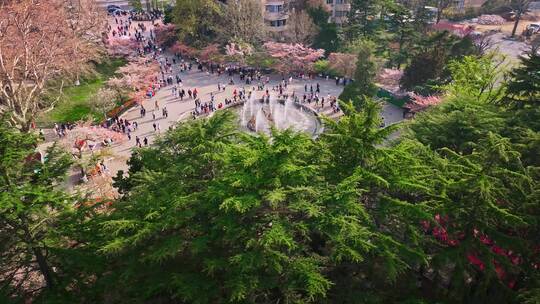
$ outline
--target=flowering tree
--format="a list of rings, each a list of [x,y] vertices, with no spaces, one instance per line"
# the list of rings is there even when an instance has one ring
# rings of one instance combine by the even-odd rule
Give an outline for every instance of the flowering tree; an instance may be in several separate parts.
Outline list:
[[[89,150],[90,145],[94,146],[93,150],[96,151],[104,147],[102,144],[104,140],[111,140],[114,142],[121,142],[125,141],[125,136],[118,132],[113,131],[109,129],[98,126],[92,126],[92,121],[82,122],[72,129],[67,131],[65,136],[59,141],[66,151],[71,151],[80,158],[82,158],[82,153],[87,150]]]
[[[155,31],[156,43],[161,46],[164,47],[169,47],[173,45],[174,44],[177,37],[176,25],[172,23],[168,24],[162,24],[160,25],[155,27]]]
[[[353,54],[345,53],[331,53],[328,58],[329,67],[342,75],[346,77],[352,78],[354,74],[356,67],[357,56]]]
[[[200,51],[199,57],[204,61],[220,61],[221,59],[221,55],[217,44],[211,44],[206,47]]]
[[[400,87],[400,81],[403,74],[403,70],[383,68],[377,75],[375,80],[378,85],[383,88],[393,93],[397,93],[402,91]],[[404,93],[406,92],[401,92]]]
[[[249,44],[245,43],[237,43],[231,42],[225,46],[225,51],[227,56],[247,56],[252,55],[253,51],[253,47]]]
[[[19,1],[0,1],[0,114],[9,113],[9,121],[11,125],[25,131],[29,130],[36,115],[43,111],[52,110],[56,101],[43,98],[43,92],[54,90],[62,91],[64,81],[51,81],[69,78],[76,78],[81,70],[81,65],[96,58],[97,52],[91,52],[81,51],[82,48],[88,49],[98,43],[91,33],[95,28],[83,26],[82,18],[90,18],[93,14],[72,13],[62,0],[37,1],[33,0],[23,0]]]
[[[66,16],[69,21],[68,28],[74,36],[85,38],[75,40],[72,47],[75,53],[80,54],[72,59],[75,66],[74,74],[78,84],[80,75],[92,71],[93,67],[89,59],[95,59],[100,58],[103,47],[102,43],[96,43],[96,41],[100,41],[102,37],[102,30],[107,21],[105,12],[100,8],[95,0],[78,0],[77,5],[72,5],[72,0],[61,0],[66,9]]]
[[[408,111],[415,113],[426,109],[431,106],[439,104],[442,100],[440,96],[422,96],[414,93],[410,93],[411,100],[404,106],[406,108],[410,110]]]
[[[253,55],[253,48],[250,44],[246,43],[237,43],[231,42],[225,46],[225,53],[228,58],[233,61],[237,61],[243,64],[245,63],[246,57]]]
[[[194,48],[180,42],[176,42],[168,49],[173,53],[177,53],[188,56],[196,56],[197,54],[197,50]]]
[[[272,42],[266,42],[264,46],[271,57],[279,59],[279,64],[275,67],[279,72],[288,73],[295,71],[311,71],[314,62],[318,59],[324,56],[324,49],[313,49],[300,44],[291,44]]]
[[[114,57],[135,57],[138,53],[137,51],[139,47],[138,43],[134,39],[123,37],[115,37],[108,40],[107,50],[110,55]]]
[[[122,74],[125,82],[130,88],[134,90],[141,89],[145,87],[154,82],[159,72],[159,66],[154,62],[149,62],[142,58],[142,60],[131,62],[124,66],[119,68],[118,72]]]
[[[114,105],[118,97],[115,90],[110,88],[100,88],[91,98],[91,105],[96,111],[100,113],[106,118],[107,111],[111,109]]]
[[[116,92],[116,96],[121,99],[126,94],[128,95],[129,99],[134,100],[139,103],[144,99],[145,93],[145,89],[157,81],[157,77],[159,72],[159,66],[153,61],[149,61],[145,58],[139,58],[138,60],[132,61],[126,65],[118,69],[118,72],[123,76],[110,78],[107,82],[107,85]]]
[[[442,31],[446,30],[461,38],[465,37],[472,33],[474,31],[474,27],[469,25],[465,25],[452,23],[448,22],[440,22],[438,23],[433,25],[432,28],[436,30]]]

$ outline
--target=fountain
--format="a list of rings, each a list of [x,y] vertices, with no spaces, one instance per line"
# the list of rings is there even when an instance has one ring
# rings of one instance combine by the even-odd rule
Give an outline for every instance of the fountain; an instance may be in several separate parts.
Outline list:
[[[252,132],[262,132],[270,135],[271,128],[282,129],[286,129],[291,128],[297,131],[305,132],[314,136],[318,135],[322,130],[322,126],[316,114],[309,109],[300,104],[296,103],[289,97],[283,98],[277,98],[273,97],[256,99],[253,93],[250,98],[241,105],[239,105],[240,109],[237,110],[239,115],[239,122],[241,126]]]

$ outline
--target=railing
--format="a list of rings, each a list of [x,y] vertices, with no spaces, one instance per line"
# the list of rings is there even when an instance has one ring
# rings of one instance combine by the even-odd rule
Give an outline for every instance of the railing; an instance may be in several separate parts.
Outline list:
[[[287,13],[282,11],[283,12],[265,12],[264,15],[264,19],[268,20],[269,21],[273,21],[277,20],[286,19],[288,18],[288,14]]]
[[[121,105],[114,108],[108,112],[107,111],[107,116],[108,118],[112,118],[116,116],[120,116],[123,113],[128,110],[132,107],[137,104],[137,101],[133,99],[127,101]]]

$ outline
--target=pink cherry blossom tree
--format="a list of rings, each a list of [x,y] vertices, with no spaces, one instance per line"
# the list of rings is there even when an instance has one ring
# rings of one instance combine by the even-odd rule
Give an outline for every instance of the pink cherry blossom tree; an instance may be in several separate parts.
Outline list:
[[[170,52],[175,53],[176,53],[187,56],[196,56],[197,54],[197,50],[194,48],[180,42],[175,42],[169,49]]]
[[[246,43],[237,43],[231,42],[225,46],[225,53],[229,60],[232,61],[236,61],[244,65],[246,61],[246,57],[253,55],[253,48],[250,44]]]
[[[331,53],[328,58],[329,66],[331,69],[348,78],[352,78],[356,69],[356,65],[357,57],[355,54],[345,53]]]
[[[218,44],[211,44],[206,47],[200,51],[199,56],[201,60],[206,61],[211,61],[218,62],[222,60],[222,57],[219,50]]]
[[[439,104],[442,102],[442,98],[439,96],[434,95],[428,96],[422,96],[415,93],[410,93],[409,95],[412,99],[403,107],[408,108],[410,112],[415,113],[426,109],[431,106]]]
[[[474,31],[474,27],[469,25],[458,24],[447,22],[440,22],[438,23],[433,25],[432,28],[439,31],[448,31],[453,34],[457,36],[462,38],[467,36],[473,32]]]
[[[138,51],[139,45],[134,39],[123,37],[116,37],[108,39],[107,51],[111,56],[116,57],[121,57],[130,58],[138,55]]]
[[[279,60],[279,62],[275,67],[275,69],[282,73],[301,72],[309,72],[312,70],[313,64],[316,60],[324,56],[324,49],[313,49],[300,44],[292,44],[272,42],[266,42],[264,45],[270,56]]]
[[[159,24],[161,25],[155,27],[154,32],[155,30],[156,43],[161,46],[164,47],[169,47],[173,45],[177,39],[177,36],[176,25],[171,23],[172,24]]]
[[[58,142],[68,151],[72,151],[74,155],[78,155],[82,159],[82,153],[86,151],[97,151],[105,147],[104,143],[105,141],[120,142],[124,142],[126,139],[123,134],[100,126],[93,126],[91,121],[79,123],[75,128],[67,131],[65,136]]]
[[[130,62],[126,65],[117,69],[121,76],[112,78],[107,81],[107,85],[116,92],[117,92],[118,96],[128,95],[129,99],[133,100],[134,98],[139,104],[144,98],[145,90],[157,81],[159,71],[159,67],[155,61],[150,61],[145,58],[140,58]]]
[[[395,93],[405,93],[400,88],[400,80],[403,75],[403,70],[383,68],[378,73],[375,80],[378,85],[388,91]]]

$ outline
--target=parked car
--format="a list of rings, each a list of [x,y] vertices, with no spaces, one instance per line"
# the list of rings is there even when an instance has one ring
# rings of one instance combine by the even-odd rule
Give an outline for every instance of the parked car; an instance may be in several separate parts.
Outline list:
[[[107,10],[118,10],[122,8],[116,5],[108,5],[107,8]]]
[[[115,15],[117,10],[119,10],[119,8],[107,8],[107,10],[108,14],[113,15]]]
[[[540,32],[540,23],[532,23],[528,25],[526,29],[532,33],[530,34],[535,34]]]
[[[127,15],[127,11],[120,9],[113,9],[107,12],[109,13],[109,14],[113,16]]]

